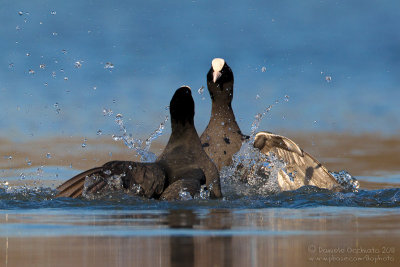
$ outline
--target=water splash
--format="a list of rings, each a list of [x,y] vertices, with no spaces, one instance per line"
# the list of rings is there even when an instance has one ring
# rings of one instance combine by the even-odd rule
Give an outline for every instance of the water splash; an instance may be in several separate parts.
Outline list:
[[[113,140],[118,141],[122,140],[129,149],[134,149],[136,153],[140,156],[140,162],[153,162],[158,158],[155,154],[149,151],[152,142],[160,136],[162,135],[164,128],[165,130],[165,125],[169,118],[169,116],[166,116],[163,122],[161,122],[158,128],[150,134],[150,136],[143,142],[142,140],[134,138],[132,135],[127,133],[127,130],[124,124],[122,114],[117,114],[115,120],[120,129],[121,135],[112,135]]]
[[[208,187],[205,185],[201,185],[200,193],[193,198],[195,199],[200,199],[205,200],[210,199],[210,195],[212,190],[212,184],[210,184],[210,188],[206,188]]]
[[[254,147],[254,138],[257,132],[262,119],[271,111],[273,105],[269,105],[263,112],[256,114],[255,118],[251,126],[251,133],[250,138],[245,141],[239,151],[232,156],[232,165],[223,167],[220,173],[222,191],[223,195],[228,197],[247,196],[266,196],[278,193],[282,191],[281,187],[278,180],[281,175],[288,176],[293,182],[296,175],[294,172],[289,172],[284,161],[272,152],[265,154],[258,149]],[[359,187],[359,183],[356,178],[352,176],[346,171],[330,172],[330,173],[342,187],[346,191],[357,192]],[[285,95],[284,99],[287,103],[290,97]],[[279,99],[274,104],[279,104]]]
[[[280,192],[280,188],[278,182],[278,173],[282,170],[286,170],[286,166],[284,162],[276,157],[275,154],[271,153],[267,154],[261,153],[259,149],[254,148],[254,139],[263,118],[270,112],[274,105],[269,105],[261,112],[256,114],[254,120],[251,125],[251,129],[250,138],[245,141],[238,152],[233,155],[231,165],[223,167],[220,173],[221,183],[221,187],[223,195],[228,197],[249,196],[264,196]],[[287,94],[284,99],[288,99]],[[278,100],[274,103],[279,104]]]
[[[199,95],[203,94],[204,90],[204,86],[201,86],[198,90],[198,94],[201,94]]]
[[[254,138],[244,142],[240,150],[234,154],[232,164],[229,166],[223,167],[220,173],[222,191],[223,195],[229,198],[234,197],[234,198],[242,196],[265,196],[280,192],[280,189],[277,178],[280,170],[285,169],[285,163],[277,158],[273,153],[265,154],[260,152],[260,150],[253,147]]]
[[[179,199],[182,200],[192,200],[193,198],[190,193],[190,192],[187,191],[187,188],[182,188],[179,192]]]
[[[110,176],[105,179],[98,175],[92,175],[85,178],[83,191],[82,192],[82,196],[87,199],[103,199],[107,196],[111,196],[115,193],[124,193],[123,187],[123,183],[122,178],[126,175],[124,174]],[[99,189],[94,191],[90,190],[97,186]],[[105,170],[105,174],[108,175],[112,172],[108,173],[107,174]]]
[[[254,139],[260,124],[262,120],[271,110],[274,106],[279,104],[281,101],[278,99],[273,102],[275,103],[268,106],[261,112],[256,114],[253,123],[251,124],[251,128],[250,139]],[[283,102],[288,102],[289,100],[289,95],[285,95],[283,100],[285,101]],[[256,99],[260,99],[260,97],[257,93]]]
[[[345,190],[354,191],[358,191],[360,185],[358,180],[345,170],[342,170],[338,172],[329,172],[336,180]]]

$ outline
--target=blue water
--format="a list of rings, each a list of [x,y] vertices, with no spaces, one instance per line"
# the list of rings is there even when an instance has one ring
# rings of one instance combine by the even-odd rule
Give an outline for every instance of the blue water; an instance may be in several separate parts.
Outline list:
[[[184,209],[199,209],[204,208],[211,209],[215,208],[220,209],[253,209],[278,207],[287,208],[301,208],[327,206],[350,207],[380,207],[385,208],[400,207],[400,188],[373,190],[361,190],[358,192],[351,192],[347,193],[335,192],[314,187],[304,187],[294,191],[284,192],[265,197],[247,197],[231,199],[228,195],[225,200],[196,200],[171,202],[143,199],[131,196],[123,195],[116,195],[110,199],[94,200],[59,198],[54,198],[57,191],[49,188],[31,189],[21,188],[16,191],[7,192],[7,189],[0,189],[1,209],[8,210],[44,208],[86,208],[90,210],[103,209],[111,209],[122,210],[126,209],[143,210]]]
[[[372,133],[396,137],[400,132],[399,78],[400,68],[400,2],[395,0],[381,1],[368,0],[248,1],[104,1],[0,0],[0,143],[5,140],[7,147],[19,146],[11,156],[0,151],[0,158],[13,165],[27,168],[4,167],[0,172],[0,264],[19,267],[24,261],[49,266],[83,260],[89,266],[108,266],[147,262],[164,266],[177,262],[186,266],[205,266],[210,255],[223,254],[225,266],[245,262],[249,265],[288,265],[294,262],[309,267],[310,244],[329,248],[349,246],[398,248],[400,205],[399,174],[382,171],[383,177],[368,176],[358,177],[360,181],[380,184],[385,188],[374,190],[361,189],[356,192],[333,192],[308,186],[294,191],[261,196],[227,196],[222,200],[198,200],[165,202],[118,194],[95,200],[55,198],[57,185],[81,171],[64,162],[54,166],[39,166],[43,160],[32,158],[21,159],[24,149],[32,141],[75,136],[85,144],[100,134],[112,140],[112,135],[123,135],[115,120],[116,114],[122,114],[127,133],[144,141],[165,120],[170,99],[174,91],[183,84],[191,86],[196,106],[195,124],[200,134],[209,121],[211,105],[207,90],[200,94],[198,89],[206,86],[206,74],[214,57],[224,57],[236,76],[233,106],[240,128],[248,135],[255,115],[273,105],[258,128],[285,135],[289,132],[325,132],[359,134]],[[168,121],[159,142],[166,143],[170,129]],[[156,237],[172,237],[165,244]],[[51,237],[61,237],[53,247]],[[161,250],[165,256],[156,255],[153,249]],[[224,237],[203,241],[202,237]],[[82,237],[68,243],[68,237]],[[109,149],[98,152],[108,155]]]
[[[38,137],[77,135],[94,138],[99,128],[106,135],[115,133],[116,125],[101,111],[106,108],[122,114],[134,135],[142,136],[155,129],[167,113],[165,109],[174,90],[183,84],[189,84],[195,91],[206,84],[205,77],[213,57],[224,57],[235,73],[235,93],[233,106],[242,129],[249,129],[254,115],[288,94],[290,103],[276,105],[271,112],[270,118],[262,123],[260,129],[275,131],[282,129],[292,131],[342,131],[356,133],[372,132],[388,135],[398,134],[400,109],[396,102],[399,98],[400,34],[398,30],[400,7],[399,1],[316,1],[202,1],[173,2],[157,1],[51,1],[47,0],[33,1],[0,1],[0,51],[0,98],[3,104],[0,114],[0,136],[20,140]],[[201,95],[194,93],[196,105],[196,123],[199,133],[206,127],[210,113],[210,101],[207,92]],[[107,63],[111,63],[114,68],[106,68]]]
[[[88,235],[105,236],[194,236],[240,236],[259,235],[263,236],[313,234],[335,234],[335,231],[317,230],[310,230],[302,220],[320,220],[326,217],[339,220],[350,215],[359,217],[400,216],[400,189],[364,190],[348,193],[336,193],[312,187],[305,187],[291,192],[285,192],[265,197],[254,198],[250,197],[220,200],[199,200],[170,202],[142,199],[130,196],[116,195],[112,198],[91,201],[83,199],[54,198],[56,191],[50,188],[6,190],[0,188],[0,215],[1,221],[0,236],[7,237],[20,236],[24,237],[35,236],[54,236],[75,235],[84,236]],[[300,222],[296,227],[285,229],[272,229],[268,223],[257,224],[252,222],[260,220],[255,214],[266,218],[266,222],[273,220],[291,220]],[[178,229],[168,224],[171,220],[170,215],[181,217],[182,222],[189,224]],[[230,227],[219,229],[212,228],[212,224],[222,220],[232,221]],[[192,214],[197,220],[186,218],[187,214]],[[194,225],[202,225],[202,227],[193,229]],[[342,225],[339,230],[345,231]]]

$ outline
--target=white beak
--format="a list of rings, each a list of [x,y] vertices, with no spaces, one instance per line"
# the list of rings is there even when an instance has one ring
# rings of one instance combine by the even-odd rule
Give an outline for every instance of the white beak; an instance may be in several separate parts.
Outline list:
[[[215,83],[221,76],[222,75],[220,71],[214,71],[213,74],[213,82]]]

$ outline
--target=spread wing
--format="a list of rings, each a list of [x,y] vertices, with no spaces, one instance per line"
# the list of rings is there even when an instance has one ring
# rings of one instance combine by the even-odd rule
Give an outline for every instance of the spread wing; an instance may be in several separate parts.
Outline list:
[[[104,193],[108,193],[114,190],[120,190],[131,191],[137,195],[150,198],[161,194],[164,188],[164,184],[166,179],[164,170],[157,163],[142,163],[126,161],[114,161],[104,164],[103,166],[94,168],[81,173],[68,180],[57,188],[59,192],[55,197],[70,197],[75,198],[84,195],[100,195]]]
[[[263,153],[267,154],[270,152],[274,153],[277,157],[285,162],[286,166],[286,170],[280,170],[278,177],[279,184],[282,190],[294,190],[305,185],[311,185],[332,190],[339,190],[341,187],[336,180],[321,163],[312,156],[303,150],[294,142],[290,139],[285,137],[267,132],[260,132],[255,135],[254,147],[260,149]]]
[[[103,168],[101,167],[98,167],[91,169],[81,173],[73,177],[62,184],[58,187],[57,186],[58,193],[55,197],[70,197],[75,198],[81,196],[84,188],[85,179],[92,176],[97,174],[101,174],[103,172]]]

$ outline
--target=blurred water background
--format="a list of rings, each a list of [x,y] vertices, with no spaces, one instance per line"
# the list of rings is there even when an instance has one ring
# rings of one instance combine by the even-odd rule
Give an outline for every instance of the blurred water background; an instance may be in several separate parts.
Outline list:
[[[277,100],[281,102],[272,109],[270,116],[261,123],[260,129],[281,132],[285,131],[371,133],[398,135],[400,128],[400,106],[396,103],[400,95],[398,88],[400,68],[400,34],[398,30],[400,6],[399,1],[249,1],[243,2],[221,1],[188,1],[184,2],[142,1],[10,1],[0,0],[0,29],[0,92],[2,111],[0,115],[0,136],[18,140],[28,140],[33,137],[66,136],[95,137],[99,129],[104,134],[112,134],[118,129],[112,119],[102,113],[104,109],[123,114],[128,128],[134,135],[143,136],[155,130],[168,112],[166,108],[175,89],[184,84],[192,86],[196,105],[196,125],[199,132],[204,130],[210,115],[210,100],[206,89],[202,95],[195,92],[202,86],[206,87],[206,74],[214,57],[224,57],[235,73],[235,92],[233,106],[241,128],[248,133],[254,115]],[[290,102],[282,104],[285,95],[289,96]]]

